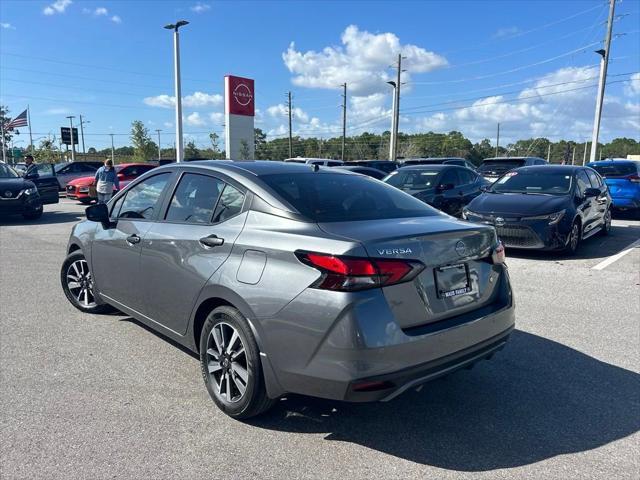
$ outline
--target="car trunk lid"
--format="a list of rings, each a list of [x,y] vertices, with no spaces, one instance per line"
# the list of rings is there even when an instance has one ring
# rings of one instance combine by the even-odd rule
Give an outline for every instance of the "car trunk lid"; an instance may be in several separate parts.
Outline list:
[[[461,222],[447,216],[402,219],[389,219],[361,222],[344,222],[319,224],[324,231],[361,242],[371,258],[392,258],[421,261],[426,267],[413,281],[382,288],[384,294],[400,328],[409,328],[435,322],[466,313],[490,303],[494,297],[499,272],[489,260],[497,239],[493,227]]]

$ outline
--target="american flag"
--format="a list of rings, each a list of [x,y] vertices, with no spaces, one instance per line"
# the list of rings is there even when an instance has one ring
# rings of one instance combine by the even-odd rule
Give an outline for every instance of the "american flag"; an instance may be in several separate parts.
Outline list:
[[[6,127],[7,130],[11,130],[17,127],[21,127],[26,126],[28,125],[27,116],[27,109],[20,114],[9,122]]]

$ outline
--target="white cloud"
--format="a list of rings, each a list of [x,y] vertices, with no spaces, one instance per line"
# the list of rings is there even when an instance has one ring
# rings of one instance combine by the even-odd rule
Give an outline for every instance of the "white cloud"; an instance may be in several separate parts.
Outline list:
[[[625,94],[629,96],[640,95],[640,72],[632,74],[628,83],[625,87]]]
[[[514,26],[510,26],[512,27],[506,27],[498,29],[493,35],[492,37],[495,38],[501,38],[513,36],[517,34],[521,31],[518,27]]]
[[[174,126],[175,125],[171,122],[164,122],[163,125],[165,128],[173,128]]]
[[[192,94],[182,97],[182,103],[184,107],[194,108],[212,106],[220,106],[223,102],[223,97],[218,94],[209,94],[197,91]],[[173,108],[175,105],[175,96],[174,96],[164,94],[156,96],[143,98],[143,102],[149,106],[165,108]]]
[[[288,116],[288,107],[283,104],[277,104],[267,108],[267,112],[271,117],[276,118],[282,118]],[[308,123],[310,119],[308,114],[298,107],[294,107],[292,111],[293,117],[298,121],[304,123]]]
[[[108,10],[104,7],[99,7],[95,9],[93,13],[97,16],[104,16],[108,15]]]
[[[539,78],[532,86],[522,89],[515,99],[499,95],[480,99],[472,103],[470,108],[437,112],[421,118],[413,116],[407,130],[423,131],[428,130],[443,132],[458,130],[474,141],[495,137],[496,123],[501,122],[501,137],[506,143],[522,138],[539,137],[574,139],[580,141],[590,138],[595,104],[595,87],[581,88],[597,84],[598,68],[586,67],[571,67],[559,69]],[[601,137],[608,138],[623,136],[638,138],[640,122],[636,103],[622,101],[609,92],[605,98],[601,128]]]
[[[212,123],[216,125],[221,125],[224,121],[224,113],[218,112],[213,112],[211,113],[210,113],[209,117]]]
[[[117,15],[114,15],[111,17],[111,21],[115,23],[120,24],[122,21],[121,17]]]
[[[8,23],[0,23],[0,28],[5,29],[11,29],[15,30],[16,29],[12,24]]]
[[[67,115],[73,112],[69,108],[65,107],[55,107],[45,110],[43,113],[46,115]]]
[[[367,95],[389,91],[389,86],[385,84],[393,76],[389,67],[397,61],[397,55],[401,54],[406,58],[403,62],[403,68],[407,70],[403,76],[403,81],[408,81],[412,72],[427,72],[447,65],[447,60],[443,57],[418,46],[409,44],[402,45],[398,37],[392,33],[374,34],[359,30],[357,26],[351,25],[342,33],[341,40],[342,46],[328,46],[319,52],[311,50],[306,52],[297,51],[293,41],[282,57],[286,66],[294,76],[292,82],[298,86],[312,88],[338,89],[341,83],[347,82],[350,93],[356,95]]]
[[[72,4],[72,0],[58,0],[43,9],[43,14],[50,16],[59,13],[64,13],[67,7]]]
[[[198,2],[198,3],[190,7],[190,10],[196,13],[203,13],[211,9],[211,6],[207,4],[200,2]]]
[[[204,126],[206,123],[205,119],[204,119],[200,116],[199,112],[192,112],[192,113],[185,117],[185,123],[190,126]]]

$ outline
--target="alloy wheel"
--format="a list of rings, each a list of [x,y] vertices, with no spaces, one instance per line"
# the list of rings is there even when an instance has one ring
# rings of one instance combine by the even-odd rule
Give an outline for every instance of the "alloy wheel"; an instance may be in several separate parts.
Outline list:
[[[207,370],[211,381],[219,398],[230,403],[238,402],[244,397],[249,381],[249,373],[245,348],[239,333],[233,326],[225,322],[218,322],[211,331],[207,343]]]
[[[611,210],[607,210],[606,214],[605,215],[605,231],[608,232],[610,231],[611,227],[612,217]]]
[[[577,249],[577,245],[579,240],[579,227],[577,223],[573,225],[570,236],[570,241],[569,239],[571,251],[575,251]]]
[[[92,277],[85,259],[78,259],[69,265],[66,274],[67,287],[72,295],[82,307],[89,308],[96,306],[95,297],[93,291],[93,282]]]

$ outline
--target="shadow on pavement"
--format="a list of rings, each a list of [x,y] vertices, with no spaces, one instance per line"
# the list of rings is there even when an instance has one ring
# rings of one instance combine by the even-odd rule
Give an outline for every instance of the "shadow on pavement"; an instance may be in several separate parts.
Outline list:
[[[17,226],[22,225],[35,226],[39,225],[56,224],[74,222],[78,222],[84,218],[84,212],[47,211],[45,205],[45,210],[43,214],[39,219],[31,220],[26,219],[19,215],[5,216],[0,216],[0,225],[15,225]]]
[[[136,319],[132,317],[126,317],[120,319],[120,321],[132,323],[144,329],[148,332],[158,337],[182,351],[197,360],[200,361],[199,355],[182,345],[172,339],[153,329]],[[115,316],[122,315],[127,315],[121,312],[117,311],[111,314]]]
[[[605,258],[616,254],[627,247],[631,243],[640,238],[640,226],[630,225],[625,227],[613,225],[608,236],[602,236],[597,234],[587,239],[582,241],[576,254],[571,257],[561,252],[551,251],[541,251],[514,249],[507,249],[507,262],[509,257],[525,259],[548,261],[591,259]]]
[[[517,330],[504,351],[489,362],[483,362],[471,371],[460,371],[446,378],[425,385],[421,392],[408,392],[389,403],[351,404],[294,396],[280,402],[273,410],[249,422],[259,428],[298,433],[326,433],[326,440],[355,443],[391,455],[422,464],[458,471],[482,471],[526,465],[559,455],[590,450],[630,435],[639,430],[640,375],[598,360],[554,341]]]

